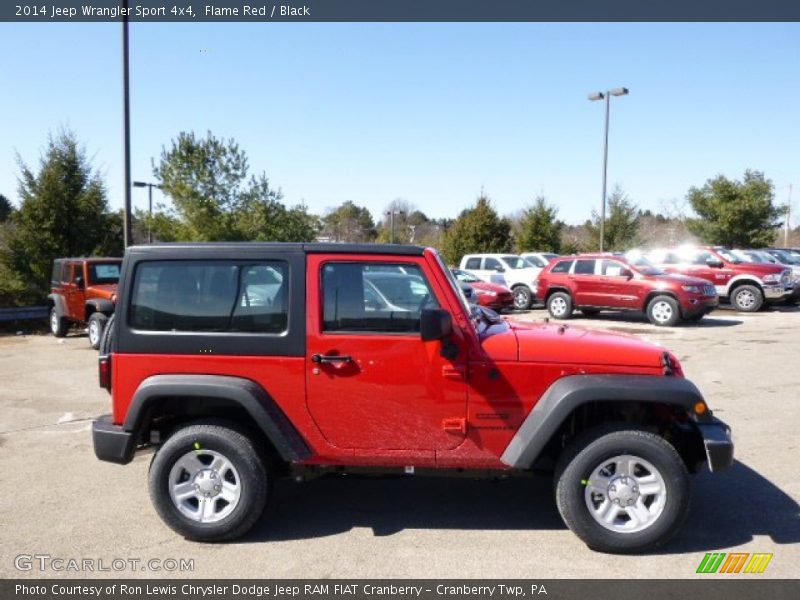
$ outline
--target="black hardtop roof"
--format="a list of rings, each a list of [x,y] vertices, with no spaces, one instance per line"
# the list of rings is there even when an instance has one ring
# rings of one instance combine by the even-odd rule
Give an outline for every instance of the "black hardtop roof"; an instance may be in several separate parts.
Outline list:
[[[95,256],[93,257],[74,257],[58,258],[54,259],[54,262],[76,261],[122,261],[122,257],[103,257]]]
[[[239,251],[266,251],[344,254],[375,254],[398,255],[422,255],[425,250],[424,246],[392,244],[360,244],[321,242],[307,243],[279,242],[173,242],[129,247],[127,252],[135,254],[152,254],[162,256],[168,256],[172,253],[179,253],[184,256],[194,250],[202,250],[204,254],[216,250],[227,253]]]

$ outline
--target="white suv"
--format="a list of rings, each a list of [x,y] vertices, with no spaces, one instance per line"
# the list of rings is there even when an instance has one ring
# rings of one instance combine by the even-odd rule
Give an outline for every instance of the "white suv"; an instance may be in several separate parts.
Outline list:
[[[514,308],[522,310],[529,309],[535,301],[536,280],[542,269],[534,266],[525,259],[520,256],[512,254],[470,254],[462,257],[459,268],[471,272],[484,281],[504,285],[512,290],[514,299]]]

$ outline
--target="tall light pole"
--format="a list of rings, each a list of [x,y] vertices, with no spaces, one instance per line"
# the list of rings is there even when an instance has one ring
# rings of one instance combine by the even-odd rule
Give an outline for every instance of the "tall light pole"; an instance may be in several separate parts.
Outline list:
[[[123,37],[122,41],[123,47],[123,131],[124,143],[123,147],[124,157],[124,217],[123,232],[124,248],[128,247],[132,240],[131,190],[130,145],[130,112],[129,89],[129,45],[128,0],[123,0],[123,14],[122,29]]]
[[[404,211],[395,210],[391,210],[384,213],[390,217],[390,243],[393,244],[394,242],[394,219],[395,215],[403,215]]]
[[[150,222],[148,224],[148,243],[152,245],[152,216],[153,212],[152,207],[152,191],[154,187],[160,189],[161,189],[161,186],[157,184],[139,181],[134,181],[132,185],[139,188],[148,187],[148,210],[150,218]]]
[[[600,230],[600,252],[604,252],[604,236],[607,190],[608,139],[609,133],[610,97],[627,95],[630,91],[624,87],[620,87],[604,92],[596,92],[588,95],[589,100],[594,101],[605,100],[605,121],[604,144],[601,211]]]

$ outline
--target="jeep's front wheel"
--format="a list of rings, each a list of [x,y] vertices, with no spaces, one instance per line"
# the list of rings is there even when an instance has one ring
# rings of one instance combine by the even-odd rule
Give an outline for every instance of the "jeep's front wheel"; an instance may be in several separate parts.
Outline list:
[[[653,298],[648,304],[646,311],[648,319],[653,325],[660,326],[673,326],[677,324],[681,318],[679,305],[675,299],[669,296],[664,295]]]
[[[677,532],[687,516],[689,503],[689,481],[685,464],[673,446],[661,437],[643,430],[619,428],[596,429],[578,437],[561,458],[557,467],[556,499],[559,511],[567,526],[591,548],[600,552],[619,553],[641,552],[663,545]]]
[[[50,310],[50,325],[51,333],[56,337],[60,338],[65,337],[69,328],[69,324],[67,319],[60,316],[56,308],[55,307]]]
[[[108,318],[104,313],[95,312],[90,317],[87,326],[89,343],[93,349],[98,349],[102,339],[103,332],[108,322]]]
[[[168,438],[155,455],[150,467],[149,482],[151,499],[163,521],[171,528],[190,540],[209,542],[227,541],[240,537],[250,530],[260,517],[266,504],[268,489],[267,469],[252,439],[239,430],[219,423],[207,422],[184,427]]]

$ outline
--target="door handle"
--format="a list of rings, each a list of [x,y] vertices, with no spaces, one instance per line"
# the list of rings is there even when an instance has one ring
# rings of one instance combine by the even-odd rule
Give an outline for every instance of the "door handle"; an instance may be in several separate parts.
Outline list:
[[[311,359],[312,363],[320,364],[325,363],[347,363],[352,361],[351,357],[347,355],[330,355],[312,354]]]

